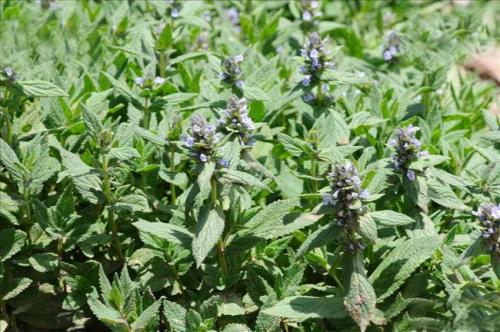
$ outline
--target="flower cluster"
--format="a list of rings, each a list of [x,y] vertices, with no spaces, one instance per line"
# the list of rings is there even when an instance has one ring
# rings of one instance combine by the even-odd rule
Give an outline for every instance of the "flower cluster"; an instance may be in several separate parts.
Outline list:
[[[239,32],[241,28],[240,27],[240,19],[238,10],[236,8],[232,7],[226,11],[226,14],[227,18],[236,29]]]
[[[481,205],[478,210],[473,212],[473,215],[477,216],[482,226],[482,231],[481,235],[488,244],[490,250],[496,254],[500,254],[500,204],[497,205],[489,203]]]
[[[2,71],[2,76],[4,76],[7,82],[12,84],[13,83],[15,82],[16,78],[16,74],[12,67],[5,67]]]
[[[145,88],[152,87],[153,84],[160,85],[164,83],[165,81],[165,79],[161,77],[157,76],[155,78],[143,77],[138,77],[134,80],[135,84],[142,88],[147,87]]]
[[[324,69],[333,67],[333,63],[329,52],[325,51],[325,46],[318,33],[313,32],[310,36],[301,50],[301,55],[304,60],[304,66],[299,69],[304,76],[302,80],[302,85],[305,87],[309,86],[314,83],[315,80],[318,80],[321,74]]]
[[[193,115],[191,119],[191,125],[188,130],[188,134],[183,137],[182,139],[186,148],[190,151],[191,155],[201,162],[205,163],[215,158],[216,145],[222,137],[223,134],[217,133],[215,126],[208,124],[205,119],[198,115]]]
[[[254,129],[254,124],[248,113],[248,108],[246,99],[244,98],[239,99],[235,96],[231,96],[228,101],[226,110],[221,114],[221,118],[219,120],[219,128],[221,132],[232,133],[237,133],[244,144],[253,145],[254,141],[253,133]]]
[[[331,192],[323,195],[323,204],[334,206],[336,211],[338,225],[345,225],[351,229],[355,229],[360,215],[364,214],[366,209],[361,202],[368,198],[368,192],[361,187],[361,182],[357,170],[350,161],[343,164],[338,163],[332,166],[332,171],[327,175],[330,182]]]
[[[390,139],[388,143],[391,146],[396,150],[392,157],[393,159],[393,166],[395,170],[406,174],[407,178],[411,181],[415,180],[415,172],[409,168],[410,164],[415,161],[420,157],[424,157],[428,155],[428,151],[421,151],[421,142],[415,137],[415,133],[420,129],[410,124],[407,128],[397,128],[395,132],[395,138]]]
[[[302,20],[305,22],[310,22],[316,17],[322,16],[322,12],[320,10],[320,4],[318,0],[302,0],[301,3],[302,11],[303,9],[302,16]]]
[[[400,46],[401,40],[399,36],[393,31],[390,31],[386,36],[384,45],[383,56],[384,60],[389,62],[394,60],[398,55],[400,52]]]
[[[228,57],[224,59],[222,66],[223,71],[220,75],[221,80],[225,81],[227,83],[234,85],[241,90],[243,87],[243,81],[241,65],[244,59],[243,55],[240,54],[232,57]]]
[[[166,2],[170,5],[169,12],[170,10],[170,15],[172,18],[176,18],[179,17],[181,8],[181,2],[176,0],[166,0]]]

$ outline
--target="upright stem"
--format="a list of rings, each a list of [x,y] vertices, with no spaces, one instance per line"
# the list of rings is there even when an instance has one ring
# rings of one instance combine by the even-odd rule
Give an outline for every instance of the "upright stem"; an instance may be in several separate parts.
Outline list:
[[[161,50],[159,57],[159,71],[160,77],[165,77],[165,73],[166,59],[166,54],[162,51]]]
[[[108,159],[105,154],[102,158],[103,185],[103,191],[106,201],[107,206],[108,204],[108,218],[107,223],[110,228],[112,232],[112,236],[113,242],[115,248],[115,252],[119,260],[122,261],[123,259],[123,253],[121,247],[120,241],[118,235],[118,227],[116,221],[114,217],[114,212],[111,207],[111,205],[113,202],[110,185],[110,179],[108,169]]]
[[[317,86],[317,98],[320,104],[324,103],[323,102],[323,96],[322,85],[320,81],[319,84]]]
[[[175,171],[175,165],[174,161],[175,155],[175,148],[172,144],[171,146],[170,155],[170,170],[173,175]],[[173,205],[176,205],[176,191],[175,184],[171,183],[170,182],[171,200]]]
[[[149,101],[148,97],[145,97],[144,106],[144,113],[143,122],[143,126],[145,129],[149,129],[150,123],[150,116],[149,105]]]
[[[227,280],[227,264],[225,254],[225,249],[224,236],[222,236],[219,240],[217,248],[218,250],[218,254],[219,264],[223,274],[224,282]],[[217,198],[217,183],[215,177],[211,177],[211,204],[212,208],[216,208]]]

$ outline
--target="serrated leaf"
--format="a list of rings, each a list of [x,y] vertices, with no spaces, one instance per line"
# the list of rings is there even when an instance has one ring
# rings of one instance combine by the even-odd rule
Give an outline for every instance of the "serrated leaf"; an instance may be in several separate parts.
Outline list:
[[[19,279],[14,279],[7,282],[3,282],[0,286],[0,300],[7,301],[16,297],[30,286],[32,282],[32,280],[28,278],[17,278]]]
[[[342,318],[347,315],[344,309],[343,301],[341,297],[333,296],[318,297],[306,296],[294,296],[283,299],[269,308],[262,311],[269,315],[294,319],[299,321],[303,321],[312,318],[321,318],[335,319]]]
[[[247,325],[239,324],[232,323],[227,325],[226,325],[222,331],[223,332],[252,332],[251,329],[246,326]]]
[[[147,212],[151,211],[148,202],[147,198],[141,195],[137,194],[130,194],[121,197],[115,202],[114,202],[112,206],[116,211],[121,212],[126,212],[130,213],[137,212]]]
[[[225,225],[223,217],[215,210],[211,209],[202,209],[199,214],[196,226],[195,235],[192,242],[192,250],[196,263],[199,268],[209,253],[219,240],[222,235]]]
[[[159,299],[143,311],[137,319],[132,323],[131,327],[133,332],[144,332],[148,326],[150,326],[154,322],[159,321],[159,316],[158,314],[160,306],[162,303],[162,299]]]
[[[375,221],[372,219],[370,214],[366,214],[362,216],[361,216],[359,220],[359,228],[358,233],[366,239],[373,243],[376,242],[377,238],[377,227]]]
[[[90,202],[96,204],[103,198],[101,190],[102,186],[100,177],[97,174],[97,170],[87,165],[81,160],[79,156],[68,151],[61,149],[62,163],[66,173],[72,180],[75,187],[82,196],[84,198]]]
[[[26,81],[18,81],[17,83],[23,90],[25,94],[29,96],[44,97],[54,97],[61,96],[65,97],[69,95],[65,92],[59,87],[50,82],[39,80],[28,80]]]
[[[390,210],[384,210],[380,211],[374,211],[369,214],[379,225],[391,227],[398,226],[402,226],[410,224],[415,222],[415,220],[409,217],[404,214],[400,213]]]
[[[222,170],[221,182],[236,183],[245,186],[253,186],[270,191],[266,184],[262,182],[257,178],[251,174],[245,172],[229,169]]]
[[[128,161],[131,159],[135,158],[139,158],[140,156],[137,150],[132,147],[119,147],[115,148],[111,148],[109,151],[108,155],[110,159],[117,159],[123,161]]]
[[[40,272],[44,273],[55,269],[58,265],[58,259],[56,254],[50,253],[41,253],[33,255],[28,259],[28,260],[33,268],[37,271]]]
[[[417,237],[406,240],[395,247],[382,261],[369,277],[369,281],[373,284],[377,292],[378,301],[380,302],[395,292],[414,271],[425,261],[429,259],[442,242],[438,236],[432,236],[430,237]]]
[[[335,233],[336,228],[333,224],[329,223],[319,228],[314,232],[310,235],[306,239],[299,248],[296,254],[296,257],[300,257],[309,251],[315,248],[323,246],[335,240],[337,234]]]
[[[28,172],[24,166],[22,165],[15,152],[11,148],[4,140],[0,138],[0,160],[7,170],[12,177],[12,179],[18,183],[18,184],[22,183],[25,176]]]
[[[82,119],[84,123],[87,130],[94,139],[98,140],[101,132],[102,132],[103,128],[100,120],[96,114],[92,111],[84,107],[82,113]]]
[[[366,277],[358,271],[354,270],[350,277],[349,288],[344,300],[344,304],[348,313],[356,322],[360,328],[361,331],[365,331],[371,320],[375,310],[376,298],[375,292],[372,286]]]
[[[125,332],[129,332],[129,327],[127,321],[122,318],[119,312],[112,308],[105,305],[94,296],[93,295],[89,295],[87,302],[93,314],[103,323],[109,327],[114,331]]]
[[[432,178],[426,180],[429,187],[429,198],[436,203],[447,208],[460,210],[467,209],[467,206],[460,200],[449,186],[442,183]]]
[[[193,234],[183,227],[167,223],[157,222],[150,222],[145,220],[140,219],[132,224],[141,231],[151,234],[160,238],[176,244],[181,245],[186,248],[189,248],[193,239]]]
[[[174,332],[187,332],[186,320],[186,316],[187,312],[185,308],[176,303],[167,300],[163,300],[163,311],[166,318],[170,326]]]
[[[0,231],[0,261],[5,261],[17,253],[23,248],[26,239],[26,235],[23,231],[12,229],[5,229]]]

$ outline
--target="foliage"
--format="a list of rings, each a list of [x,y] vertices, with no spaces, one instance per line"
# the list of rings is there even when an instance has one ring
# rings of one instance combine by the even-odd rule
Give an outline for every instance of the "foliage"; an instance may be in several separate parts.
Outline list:
[[[475,1],[463,8],[454,1],[120,1],[4,1],[0,4],[0,332],[61,330],[274,332],[279,331],[493,331],[499,329],[500,224],[500,116],[488,110],[497,87],[461,70],[460,61],[500,39],[498,2]]]

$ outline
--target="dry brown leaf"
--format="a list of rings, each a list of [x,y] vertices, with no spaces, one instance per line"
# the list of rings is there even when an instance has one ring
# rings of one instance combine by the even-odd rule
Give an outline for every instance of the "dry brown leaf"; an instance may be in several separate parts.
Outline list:
[[[465,67],[469,70],[477,72],[482,78],[495,80],[498,85],[500,85],[500,47],[493,50],[485,53],[479,54],[473,56],[465,63]]]

